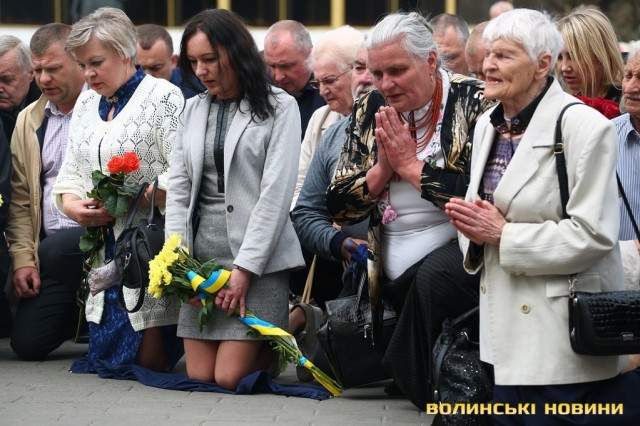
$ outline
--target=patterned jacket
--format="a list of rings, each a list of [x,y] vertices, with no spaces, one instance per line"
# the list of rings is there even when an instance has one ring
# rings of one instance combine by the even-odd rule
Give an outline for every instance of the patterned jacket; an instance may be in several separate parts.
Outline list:
[[[374,337],[381,324],[381,293],[380,278],[382,269],[380,238],[382,212],[378,207],[378,200],[370,197],[366,181],[366,173],[377,161],[377,148],[375,138],[375,113],[387,102],[378,91],[373,91],[358,100],[354,106],[347,133],[347,139],[343,147],[333,179],[328,189],[327,198],[328,208],[335,222],[341,224],[358,222],[366,218],[370,219],[368,236],[369,256],[368,274],[373,323]],[[464,197],[469,181],[471,153],[473,132],[476,121],[481,114],[494,104],[483,98],[484,86],[482,82],[459,74],[449,74],[450,86],[441,129],[441,145],[446,163],[444,169],[434,168],[426,162],[422,170],[421,185],[421,196],[441,208],[452,196]]]

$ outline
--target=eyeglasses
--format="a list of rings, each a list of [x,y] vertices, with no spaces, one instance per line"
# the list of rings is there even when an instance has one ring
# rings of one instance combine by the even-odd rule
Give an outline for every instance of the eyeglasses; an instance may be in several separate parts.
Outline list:
[[[315,89],[319,89],[321,85],[330,86],[331,86],[336,83],[337,80],[343,75],[352,70],[351,66],[350,68],[349,68],[343,72],[335,76],[330,76],[320,80],[312,80],[308,83]]]

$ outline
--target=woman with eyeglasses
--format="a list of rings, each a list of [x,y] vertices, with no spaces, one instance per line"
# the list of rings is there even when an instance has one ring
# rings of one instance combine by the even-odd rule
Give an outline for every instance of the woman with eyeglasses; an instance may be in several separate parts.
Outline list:
[[[325,130],[336,121],[349,115],[353,104],[354,96],[351,90],[352,73],[358,51],[364,41],[364,35],[350,26],[343,26],[324,34],[314,47],[310,55],[311,65],[315,78],[310,81],[310,85],[317,89],[327,104],[314,112],[309,121],[302,143],[297,181],[291,208],[294,207],[303,184],[309,164]]]

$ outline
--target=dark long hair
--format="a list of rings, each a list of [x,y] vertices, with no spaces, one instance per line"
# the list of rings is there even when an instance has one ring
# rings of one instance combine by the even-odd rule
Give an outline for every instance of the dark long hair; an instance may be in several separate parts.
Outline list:
[[[205,34],[214,50],[220,47],[226,51],[231,67],[236,74],[240,99],[247,98],[253,116],[263,120],[274,114],[274,108],[269,101],[269,97],[272,93],[266,68],[251,35],[240,18],[231,11],[220,9],[209,9],[198,13],[187,22],[181,41],[179,63],[185,81],[197,79],[187,57],[187,45],[190,39],[199,31]]]

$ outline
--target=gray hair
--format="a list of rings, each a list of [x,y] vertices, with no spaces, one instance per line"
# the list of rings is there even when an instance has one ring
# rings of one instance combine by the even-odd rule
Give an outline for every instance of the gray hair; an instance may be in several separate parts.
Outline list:
[[[18,66],[25,72],[30,72],[32,69],[31,57],[29,48],[17,37],[10,35],[2,35],[0,38],[0,57],[15,49]]]
[[[65,48],[72,53],[77,49],[89,42],[92,37],[95,37],[107,46],[111,48],[119,55],[124,58],[130,58],[135,61],[137,48],[137,39],[136,30],[133,24],[126,14],[122,10],[114,8],[103,7],[84,17],[74,24],[67,40]]]
[[[423,16],[416,12],[409,13],[395,13],[387,15],[384,19],[377,23],[368,36],[365,47],[369,50],[379,46],[400,40],[405,50],[410,54],[422,60],[426,60],[432,52],[437,53],[437,48],[433,38],[433,33],[431,27],[428,22]]]
[[[358,51],[362,47],[364,40],[364,34],[350,26],[343,26],[324,33],[313,48],[310,59],[312,65],[321,61],[329,61],[334,62],[341,71],[351,67],[355,61]]]
[[[633,41],[629,43],[629,48],[626,62],[628,62],[635,58],[636,56],[640,55],[640,40],[636,40],[638,41]]]
[[[458,34],[463,43],[466,43],[469,37],[469,28],[467,22],[459,16],[446,13],[442,13],[432,18],[429,22],[433,29],[434,34],[442,34],[449,28],[453,28]]]
[[[503,13],[490,21],[483,33],[483,38],[488,44],[500,39],[511,41],[521,44],[533,62],[537,61],[541,55],[547,54],[551,55],[550,72],[552,72],[559,53],[563,45],[563,39],[557,27],[548,14],[535,10],[519,8]]]
[[[297,48],[306,55],[310,53],[313,46],[309,32],[304,25],[297,21],[291,20],[283,20],[275,23],[268,29],[265,38],[265,44],[269,43],[275,45],[279,44],[280,40],[279,36],[281,32],[290,34]]]

